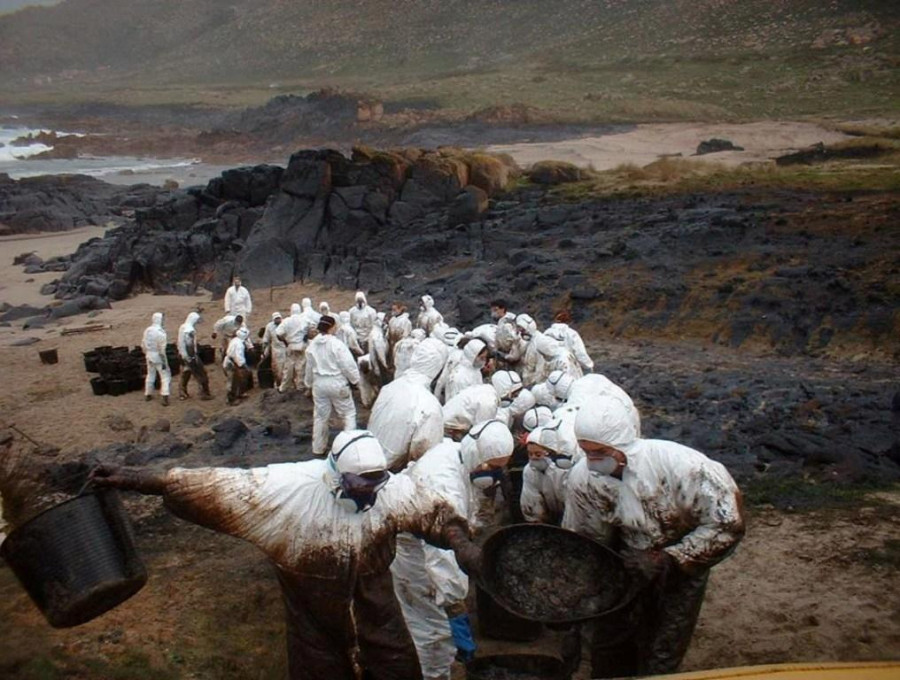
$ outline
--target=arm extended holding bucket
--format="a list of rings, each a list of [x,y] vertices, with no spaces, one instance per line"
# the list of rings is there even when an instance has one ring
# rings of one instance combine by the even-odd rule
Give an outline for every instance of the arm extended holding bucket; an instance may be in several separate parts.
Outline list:
[[[155,472],[141,468],[105,465],[101,465],[94,470],[91,475],[91,482],[98,487],[135,491],[147,495],[163,495],[166,489],[166,473]]]

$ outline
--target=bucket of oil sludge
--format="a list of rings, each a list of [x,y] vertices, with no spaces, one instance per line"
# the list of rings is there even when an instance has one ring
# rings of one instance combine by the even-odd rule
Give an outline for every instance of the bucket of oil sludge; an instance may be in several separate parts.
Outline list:
[[[523,642],[533,641],[540,637],[543,631],[542,623],[516,615],[499,603],[485,590],[480,585],[476,584],[476,619],[479,631],[482,636],[493,639]]]
[[[12,531],[0,547],[0,553],[52,627],[63,628],[76,626],[96,618],[129,598],[142,588],[147,579],[147,571],[135,549],[133,529],[117,492],[104,490],[77,497],[47,510]]]
[[[537,524],[518,524],[504,527],[492,534],[483,545],[483,567],[479,585],[507,610],[523,618],[550,624],[567,624],[618,616],[627,617],[640,589],[640,585],[625,568],[620,556],[596,541],[553,525]]]
[[[544,655],[528,654],[505,654],[479,657],[466,664],[466,680],[568,680],[572,675],[566,671],[564,662],[554,657]]]

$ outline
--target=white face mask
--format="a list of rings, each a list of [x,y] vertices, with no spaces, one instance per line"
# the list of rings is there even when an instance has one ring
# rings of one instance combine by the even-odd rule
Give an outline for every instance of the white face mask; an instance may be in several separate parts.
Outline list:
[[[541,472],[545,472],[549,467],[549,460],[545,455],[544,457],[529,459],[529,465],[536,471]]]
[[[614,457],[611,456],[599,459],[587,459],[586,463],[589,470],[592,473],[609,476],[615,473],[619,466],[618,462]]]

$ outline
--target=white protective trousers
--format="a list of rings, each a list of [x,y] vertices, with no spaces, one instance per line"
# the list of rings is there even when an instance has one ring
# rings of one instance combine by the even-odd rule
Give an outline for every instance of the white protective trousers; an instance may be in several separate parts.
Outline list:
[[[391,565],[394,587],[400,606],[416,647],[424,680],[449,680],[451,666],[455,657],[456,649],[447,614],[436,598],[436,588],[428,563],[440,563],[446,560],[445,569],[459,571],[452,552],[436,548],[410,534],[402,533],[397,535],[395,558]],[[460,599],[466,597],[464,587]]]
[[[328,449],[329,423],[333,410],[341,421],[342,430],[356,430],[356,408],[348,382],[343,376],[316,376],[312,389],[314,412],[312,450],[315,455],[324,455]]]
[[[145,395],[152,395],[154,391],[156,378],[159,375],[161,383],[160,395],[165,396],[170,396],[171,371],[167,363],[164,363],[162,356],[158,353],[149,353],[146,358],[147,372],[144,391]]]

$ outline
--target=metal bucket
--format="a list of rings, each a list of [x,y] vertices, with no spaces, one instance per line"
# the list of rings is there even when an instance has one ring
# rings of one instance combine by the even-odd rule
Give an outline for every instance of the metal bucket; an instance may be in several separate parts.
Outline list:
[[[556,526],[540,524],[520,524],[501,528],[489,537],[483,545],[483,567],[479,585],[507,610],[525,619],[551,624],[571,624],[625,613],[638,594],[640,586],[625,568],[617,554],[596,541]]]
[[[507,654],[479,657],[466,664],[466,679],[471,680],[568,680],[572,675],[566,671],[564,662],[554,657],[544,655],[524,654]]]
[[[12,531],[0,547],[0,553],[52,627],[63,628],[80,625],[101,615],[129,598],[141,589],[147,580],[147,572],[134,546],[134,534],[125,510],[116,491],[100,491],[80,496],[49,509]]]

